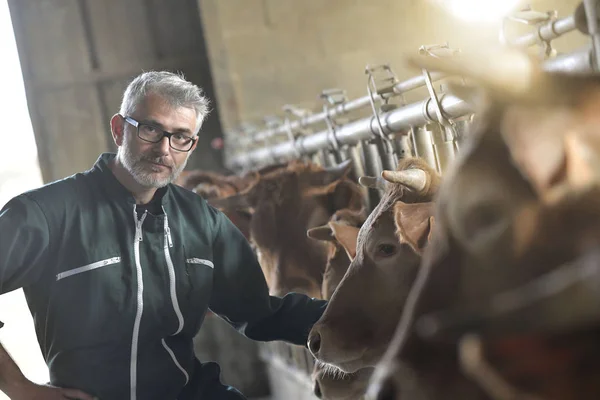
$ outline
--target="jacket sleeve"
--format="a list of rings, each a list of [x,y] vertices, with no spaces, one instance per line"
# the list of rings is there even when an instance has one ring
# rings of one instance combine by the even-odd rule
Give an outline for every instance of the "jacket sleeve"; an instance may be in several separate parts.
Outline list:
[[[7,203],[0,211],[0,294],[6,293],[19,288],[33,284],[39,277],[48,255],[50,236],[47,221],[42,211],[37,203],[26,195],[20,195]]]
[[[209,308],[250,339],[261,341],[281,340],[299,345],[306,345],[308,335],[313,325],[321,316],[325,309],[327,302],[323,300],[318,300],[299,293],[289,293],[282,298],[269,295],[267,284],[260,266],[246,238],[224,214],[217,212],[216,236],[213,247],[214,271],[214,285]]]

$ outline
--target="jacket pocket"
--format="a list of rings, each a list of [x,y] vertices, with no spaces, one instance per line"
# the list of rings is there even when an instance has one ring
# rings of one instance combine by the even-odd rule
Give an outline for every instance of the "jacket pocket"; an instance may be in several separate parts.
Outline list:
[[[120,257],[113,257],[107,259],[95,262],[79,267],[69,270],[60,273],[56,275],[56,280],[58,281],[71,276],[86,272],[107,266],[122,262]]]
[[[58,348],[71,349],[83,347],[89,348],[130,335],[131,327],[137,304],[131,290],[131,268],[124,268],[124,264],[128,264],[127,260],[122,255],[113,256],[119,252],[110,251],[87,260],[100,260],[89,263],[82,262],[78,267],[65,270],[56,274],[56,279],[48,304],[48,318],[51,323],[47,329],[53,332],[54,341]]]
[[[195,334],[199,329],[209,305],[213,287],[213,275],[214,265],[211,259],[209,259],[210,252],[206,251],[190,251],[186,249],[184,258],[185,266],[185,287],[184,291],[185,295],[185,306],[188,317],[189,326],[191,329],[191,334]]]
[[[186,264],[192,264],[205,265],[213,269],[214,269],[214,265],[212,261],[206,259],[196,258],[188,258],[190,259],[186,259]]]

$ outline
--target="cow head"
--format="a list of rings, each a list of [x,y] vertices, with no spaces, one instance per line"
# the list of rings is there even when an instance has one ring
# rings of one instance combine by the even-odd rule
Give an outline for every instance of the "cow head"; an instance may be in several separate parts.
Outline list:
[[[251,185],[258,180],[258,172],[252,172],[241,177],[233,175],[221,175],[210,171],[194,170],[183,172],[175,183],[181,186],[196,193],[205,199],[210,200],[233,196]],[[235,210],[221,209],[224,213],[249,240],[250,210]]]
[[[599,158],[598,133],[600,129],[600,81],[597,77],[575,76],[543,72],[539,65],[522,55],[520,60],[530,74],[510,82],[477,68],[477,62],[463,68],[456,61],[423,59],[417,64],[433,69],[459,73],[480,82],[484,89],[486,105],[473,132],[469,134],[451,169],[445,177],[436,200],[435,223],[430,244],[424,253],[421,269],[410,294],[393,342],[374,374],[370,392],[377,399],[399,399],[409,397],[409,383],[399,367],[408,364],[423,384],[436,390],[432,397],[478,399],[539,398],[521,393],[530,392],[547,399],[594,398],[598,396],[598,386],[592,378],[574,385],[573,374],[565,371],[593,360],[587,354],[597,354],[598,350],[584,352],[575,348],[571,329],[592,323],[590,303],[598,304],[588,290],[587,301],[582,302],[582,267],[574,269],[580,273],[565,273],[568,263],[584,261],[600,244]],[[591,349],[587,332],[581,338],[582,348]],[[492,365],[483,360],[482,351],[486,351]],[[491,59],[485,66],[502,64]],[[595,367],[591,375],[596,379],[598,374]],[[479,385],[466,378],[474,377]]]
[[[374,366],[384,352],[397,324],[406,296],[418,269],[420,252],[425,244],[430,222],[430,201],[439,184],[439,177],[422,159],[404,159],[396,171],[383,173],[383,180],[361,178],[361,182],[386,187],[383,197],[361,228],[358,236],[356,254],[345,276],[331,299],[323,316],[314,326],[309,337],[309,348],[318,361],[335,366],[348,374],[365,367]]]
[[[323,278],[322,290],[323,298],[329,300],[346,273],[351,261],[355,257],[358,232],[365,220],[364,210],[359,211],[347,209],[343,209],[336,212],[327,225],[310,229],[307,233],[310,238],[327,242],[329,247],[326,267]],[[314,394],[319,398],[328,400],[347,399],[358,399],[365,394],[372,369],[360,370],[353,374],[345,374],[336,368],[331,368],[324,364],[316,362],[313,370],[312,377],[314,384]]]
[[[321,297],[321,287],[327,254],[327,247],[324,243],[307,238],[306,230],[326,224],[337,210],[344,208],[361,210],[363,201],[358,186],[346,178],[351,166],[348,161],[334,167],[324,169],[310,163],[292,162],[285,167],[262,173],[256,183],[238,195],[213,201],[215,205],[229,209],[249,209],[253,210],[250,226],[251,241],[255,249],[272,295],[284,295],[291,291],[301,292],[314,297]]]

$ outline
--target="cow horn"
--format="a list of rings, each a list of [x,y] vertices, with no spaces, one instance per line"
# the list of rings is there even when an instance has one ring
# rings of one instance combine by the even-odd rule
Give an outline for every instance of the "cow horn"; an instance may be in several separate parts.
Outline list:
[[[350,169],[352,163],[352,159],[348,159],[338,164],[331,167],[325,168],[325,171],[335,180],[342,178]]]
[[[324,241],[334,241],[335,239],[331,228],[328,224],[323,226],[315,227],[307,230],[307,236],[312,239]]]
[[[386,186],[386,181],[380,178],[376,177],[367,176],[363,176],[358,179],[359,184],[363,186],[368,188],[379,189],[384,190]]]
[[[420,169],[409,169],[405,170],[399,171],[394,171],[384,170],[381,175],[387,181],[394,183],[398,183],[403,185],[415,191],[420,192],[424,190],[427,185],[427,176],[426,172]]]

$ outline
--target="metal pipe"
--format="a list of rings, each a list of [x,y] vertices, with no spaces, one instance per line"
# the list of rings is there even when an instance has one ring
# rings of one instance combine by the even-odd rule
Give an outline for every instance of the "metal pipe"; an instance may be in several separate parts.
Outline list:
[[[576,23],[574,14],[570,16],[550,22],[541,26],[535,31],[520,37],[512,41],[511,44],[515,46],[526,47],[540,43],[540,41],[549,41],[557,38],[567,33],[576,29]]]
[[[430,129],[433,124],[427,124],[424,126],[416,127],[412,132],[412,139],[415,156],[425,160],[430,167],[437,170],[437,161],[433,146],[432,133]]]
[[[334,118],[368,106],[370,103],[369,96],[367,95],[345,103],[340,104],[325,111],[305,117],[299,120],[290,121],[288,126],[285,124],[271,129],[267,129],[246,137],[240,138],[239,144],[242,147],[250,143],[258,141],[264,141],[275,136],[287,134],[289,128],[292,132],[302,128],[325,121],[328,118]],[[422,76],[416,76],[398,83],[393,88],[393,92],[397,94],[401,94],[420,87],[425,86],[425,78]],[[431,77],[434,82],[444,78],[447,74],[437,73],[433,73]],[[381,97],[375,93],[374,100],[379,102]]]
[[[574,52],[559,56],[545,61],[543,65],[543,69],[549,72],[587,73],[595,71],[592,64],[591,51],[590,46],[586,46],[580,49],[579,49]]]
[[[248,137],[240,138],[239,144],[242,147],[256,141],[263,141],[271,138],[275,136],[286,134],[288,130],[294,131],[323,121],[327,118],[334,118],[351,112],[360,109],[369,105],[369,96],[364,96],[354,100],[340,104],[326,111],[311,115],[299,120],[290,121],[288,127],[286,124],[270,129],[266,129]],[[514,40],[512,44],[516,46],[528,47],[536,44],[542,41],[549,41],[576,29],[575,16],[573,15],[553,21],[539,27],[536,31],[529,33]],[[425,86],[426,82],[424,76],[416,76],[398,83],[393,88],[393,93],[400,94],[406,92]],[[440,73],[431,73],[432,81],[437,81],[444,78],[447,75]],[[381,96],[375,95],[375,101],[379,101]]]
[[[588,31],[592,41],[592,63],[596,71],[600,65],[600,32],[598,28],[598,17],[597,12],[598,0],[583,0],[585,11]]]
[[[331,147],[329,130],[323,130],[312,135],[298,138],[295,142],[290,141],[232,156],[228,161],[229,168],[242,167],[263,162],[275,158],[289,159],[297,154],[297,150],[304,154],[311,154],[322,149]],[[381,120],[384,133],[398,132],[428,123],[437,120],[435,109],[429,98],[391,111],[382,115]],[[336,128],[336,135],[339,145],[353,145],[362,140],[372,139],[377,131],[375,117],[367,117]],[[560,56],[545,62],[544,67],[550,71],[582,72],[591,70],[590,59],[590,52],[589,48],[565,55]],[[470,105],[453,95],[446,94],[440,96],[440,104],[444,115],[448,118],[457,118],[473,112]]]
[[[363,153],[365,161],[365,174],[363,175],[377,177],[381,172],[383,170],[382,161],[378,154],[377,147],[373,140],[364,140],[362,144]],[[379,191],[371,188],[367,188],[367,202],[368,210],[372,211],[375,206],[380,202],[380,195]]]

